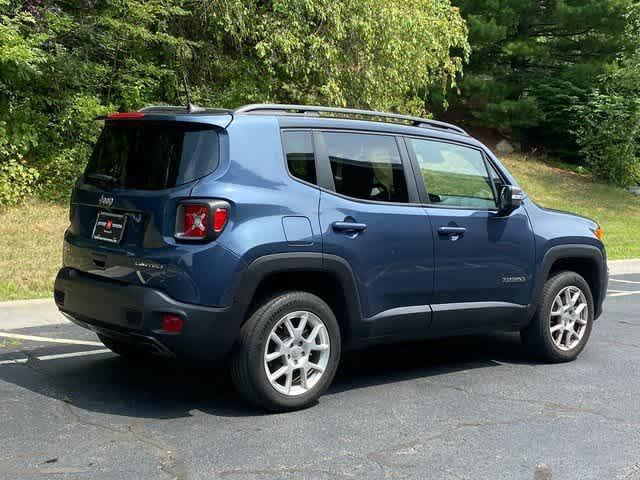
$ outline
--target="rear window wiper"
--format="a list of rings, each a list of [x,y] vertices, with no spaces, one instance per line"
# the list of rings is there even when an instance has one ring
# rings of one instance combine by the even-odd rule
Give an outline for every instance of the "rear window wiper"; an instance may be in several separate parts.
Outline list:
[[[96,173],[85,175],[85,178],[91,180],[95,180],[106,184],[112,186],[119,183],[119,179],[110,175],[106,174]]]

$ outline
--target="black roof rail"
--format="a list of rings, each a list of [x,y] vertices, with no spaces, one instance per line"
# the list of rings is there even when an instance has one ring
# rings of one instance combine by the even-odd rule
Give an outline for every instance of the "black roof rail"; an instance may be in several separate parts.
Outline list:
[[[414,126],[423,127],[432,127],[440,129],[449,130],[462,135],[468,136],[467,132],[461,128],[451,124],[435,120],[393,113],[348,108],[344,108],[320,106],[313,106],[282,104],[251,104],[237,108],[232,112],[236,114],[266,114],[270,113],[279,114],[287,114],[287,113],[318,116],[322,113],[330,113],[344,116],[377,117],[381,119],[386,119],[407,122]]]
[[[191,105],[190,108],[183,105],[182,106],[164,105],[155,105],[142,108],[138,112],[151,113],[171,113],[194,114],[206,114],[229,113],[233,113],[232,110],[220,108],[208,108]]]

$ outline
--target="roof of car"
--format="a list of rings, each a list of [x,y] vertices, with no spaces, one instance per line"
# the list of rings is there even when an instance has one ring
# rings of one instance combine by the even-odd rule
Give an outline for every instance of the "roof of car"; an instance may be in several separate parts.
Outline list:
[[[192,105],[186,106],[173,106],[169,105],[149,106],[139,111],[147,115],[191,116],[195,117],[225,115],[249,115],[272,116],[279,119],[288,126],[293,126],[296,122],[307,125],[333,126],[344,125],[356,125],[352,122],[358,122],[360,126],[375,130],[411,131],[419,133],[427,129],[457,136],[470,137],[462,128],[452,124],[430,119],[393,113],[367,110],[308,105],[274,104],[252,104],[239,107],[233,110],[218,108],[206,108]],[[400,128],[387,128],[395,126]],[[309,121],[313,119],[318,121]]]

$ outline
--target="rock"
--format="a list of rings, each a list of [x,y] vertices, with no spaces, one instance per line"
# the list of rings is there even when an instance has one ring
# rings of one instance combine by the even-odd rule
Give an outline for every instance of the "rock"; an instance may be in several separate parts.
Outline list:
[[[626,189],[631,193],[636,195],[640,195],[640,186],[630,186]]]
[[[552,475],[550,466],[549,466],[545,464],[538,464],[535,469],[534,476],[534,480],[552,480]]]
[[[496,148],[497,153],[501,154],[502,155],[506,155],[514,153],[515,149],[513,145],[509,142],[504,139],[497,143]]]

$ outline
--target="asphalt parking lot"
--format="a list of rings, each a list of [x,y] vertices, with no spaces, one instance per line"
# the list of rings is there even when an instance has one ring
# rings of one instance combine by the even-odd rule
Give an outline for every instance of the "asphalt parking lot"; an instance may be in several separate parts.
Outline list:
[[[533,479],[536,464],[548,464],[555,479],[640,480],[640,275],[613,276],[604,314],[596,324],[589,344],[577,362],[559,365],[533,364],[522,352],[517,335],[501,335],[442,340],[372,349],[346,356],[332,389],[311,410],[277,415],[258,414],[240,402],[223,371],[159,362],[135,366],[104,350],[94,335],[68,323],[9,329],[0,321],[0,479],[299,479]]]

